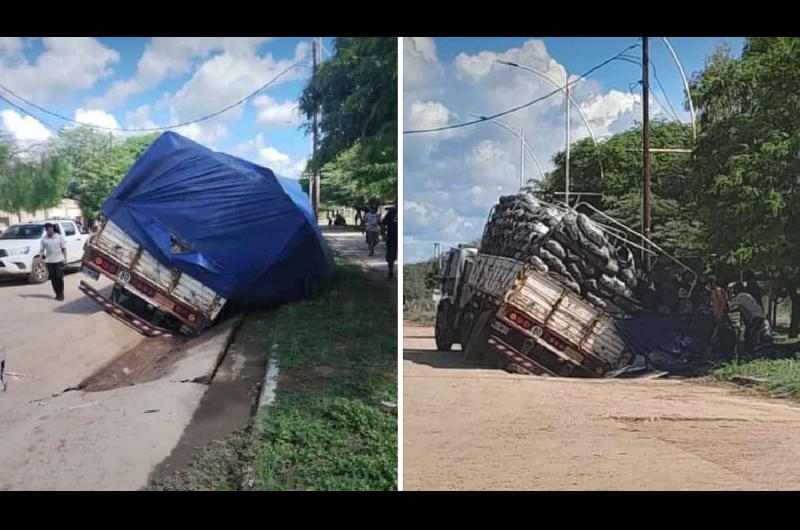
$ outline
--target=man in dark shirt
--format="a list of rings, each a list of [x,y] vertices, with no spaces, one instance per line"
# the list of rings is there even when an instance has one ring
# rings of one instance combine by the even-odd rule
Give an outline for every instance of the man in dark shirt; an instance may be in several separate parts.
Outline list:
[[[763,311],[763,293],[761,288],[758,284],[756,280],[755,275],[751,270],[747,270],[744,275],[744,277],[746,284],[746,291],[754,298],[756,302]]]
[[[394,278],[394,264],[397,258],[398,234],[398,215],[395,203],[388,210],[381,223],[384,230],[386,246],[386,257],[388,268],[388,279]]]

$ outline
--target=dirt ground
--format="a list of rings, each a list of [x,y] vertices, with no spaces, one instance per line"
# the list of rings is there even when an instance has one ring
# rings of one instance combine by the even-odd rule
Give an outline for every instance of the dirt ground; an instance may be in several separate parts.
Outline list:
[[[460,352],[435,352],[433,327],[404,326],[404,489],[411,490],[722,490],[800,489],[800,407],[791,402],[748,396],[728,388],[681,380],[604,379],[588,380],[523,376],[469,365],[462,362]]]

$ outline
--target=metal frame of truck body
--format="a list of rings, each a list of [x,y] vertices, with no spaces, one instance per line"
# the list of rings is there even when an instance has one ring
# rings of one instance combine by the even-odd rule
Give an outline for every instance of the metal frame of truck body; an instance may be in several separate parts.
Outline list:
[[[128,293],[159,309],[179,322],[194,334],[198,334],[215,320],[226,302],[220,295],[187,274],[163,266],[157,260],[110,221],[105,220],[99,231],[89,240],[83,259],[83,266],[109,278]],[[143,331],[139,326],[133,325],[139,331]],[[131,324],[127,319],[122,321]]]
[[[549,353],[559,359],[559,363],[571,363],[571,371],[576,369],[588,376],[600,376],[610,369],[609,363],[598,355],[595,348],[616,349],[615,355],[624,355],[625,345],[617,333],[609,316],[555,279],[537,271],[530,266],[511,258],[480,254],[468,281],[472,289],[493,300],[496,307],[489,328],[488,344],[519,364],[521,354],[528,364],[533,363],[543,372],[558,375],[551,367],[551,360],[534,357]],[[523,346],[519,347],[506,338],[511,330],[523,337]],[[538,345],[541,349],[533,352],[532,345]]]

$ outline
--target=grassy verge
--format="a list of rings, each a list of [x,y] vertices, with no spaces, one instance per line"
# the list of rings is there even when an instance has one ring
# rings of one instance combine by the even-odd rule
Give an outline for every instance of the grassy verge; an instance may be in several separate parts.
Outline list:
[[[187,468],[167,479],[152,485],[151,489],[274,490],[395,490],[397,481],[397,424],[396,407],[385,403],[397,403],[397,332],[396,307],[385,287],[371,280],[357,267],[343,260],[337,260],[337,275],[331,290],[303,301],[283,306],[277,310],[267,330],[270,356],[277,359],[281,371],[274,403],[260,411],[247,428],[222,441],[203,449]]]
[[[739,377],[746,377],[756,381],[754,387],[767,395],[774,397],[800,398],[800,358],[796,358],[771,360],[763,359],[737,364],[732,363],[724,365],[713,373],[716,378],[726,381],[734,381]]]
[[[403,313],[403,317],[405,321],[411,322],[422,325],[427,325],[431,326],[435,324],[436,314],[436,304],[431,300],[413,300],[408,302],[404,301]]]

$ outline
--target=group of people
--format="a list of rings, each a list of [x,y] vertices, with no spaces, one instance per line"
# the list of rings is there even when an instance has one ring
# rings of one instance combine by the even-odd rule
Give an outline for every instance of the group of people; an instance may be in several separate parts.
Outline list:
[[[328,211],[327,214],[328,225],[339,226],[346,226],[347,224],[346,219],[340,211],[336,211],[332,212]]]
[[[744,340],[742,354],[747,356],[752,354],[764,327],[766,318],[763,306],[763,293],[752,272],[748,272],[745,276],[745,282],[735,282],[726,289],[723,283],[713,278],[709,279],[711,311],[715,319],[715,326],[709,344],[709,349],[715,345],[723,333],[729,333],[734,330],[728,315],[733,312],[739,312],[744,329]]]

